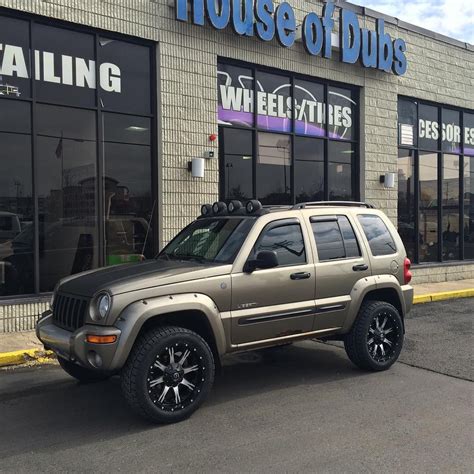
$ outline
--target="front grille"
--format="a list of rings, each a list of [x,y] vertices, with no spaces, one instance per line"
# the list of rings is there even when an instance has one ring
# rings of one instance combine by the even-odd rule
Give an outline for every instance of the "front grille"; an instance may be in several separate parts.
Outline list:
[[[54,301],[53,312],[53,323],[58,327],[72,332],[83,326],[84,324],[86,310],[88,303],[87,299],[80,298],[61,294],[57,294]]]

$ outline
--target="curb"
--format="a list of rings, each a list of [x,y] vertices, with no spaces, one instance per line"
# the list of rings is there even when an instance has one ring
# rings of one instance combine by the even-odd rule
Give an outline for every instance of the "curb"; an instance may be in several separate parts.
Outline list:
[[[0,368],[14,365],[18,365],[33,361],[38,362],[44,362],[52,358],[53,353],[50,351],[41,350],[37,349],[29,349],[27,350],[23,350],[1,353],[0,354]]]
[[[438,301],[460,298],[474,297],[474,288],[469,289],[458,290],[428,294],[419,295],[414,297],[413,304],[420,304]]]

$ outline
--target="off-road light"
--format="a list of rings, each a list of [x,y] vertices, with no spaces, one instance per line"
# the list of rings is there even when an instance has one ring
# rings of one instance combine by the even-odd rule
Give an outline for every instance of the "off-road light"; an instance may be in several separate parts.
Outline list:
[[[237,200],[233,200],[229,203],[228,207],[228,211],[231,213],[237,211],[243,207],[241,206],[243,206],[241,202]]]
[[[221,214],[227,211],[227,206],[225,202],[219,201],[220,202],[215,202],[212,207],[212,210],[214,214]]]
[[[249,213],[253,213],[261,209],[262,209],[262,205],[260,201],[256,200],[251,200],[247,202],[246,207],[246,211]]]
[[[212,205],[210,204],[204,204],[201,208],[201,215],[206,216],[211,214],[212,210]]]
[[[106,317],[110,309],[110,297],[107,293],[103,293],[98,296],[97,300],[97,314],[100,320]]]

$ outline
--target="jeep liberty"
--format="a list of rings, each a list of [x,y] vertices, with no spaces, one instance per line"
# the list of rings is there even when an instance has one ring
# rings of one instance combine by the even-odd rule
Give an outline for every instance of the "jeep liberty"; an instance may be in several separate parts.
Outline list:
[[[62,369],[82,382],[104,379],[115,374],[120,375],[123,394],[133,410],[147,419],[160,423],[177,422],[191,415],[205,400],[211,389],[216,369],[225,354],[282,345],[305,339],[342,340],[350,360],[363,370],[379,371],[388,369],[399,357],[404,337],[404,318],[411,308],[413,297],[409,259],[398,233],[384,213],[365,203],[343,202],[313,202],[287,206],[263,206],[254,199],[244,206],[240,201],[222,202],[202,206],[201,216],[181,231],[153,260],[103,268],[70,276],[60,281],[55,288],[50,310],[43,314],[37,324],[37,335],[46,348],[55,351]]]

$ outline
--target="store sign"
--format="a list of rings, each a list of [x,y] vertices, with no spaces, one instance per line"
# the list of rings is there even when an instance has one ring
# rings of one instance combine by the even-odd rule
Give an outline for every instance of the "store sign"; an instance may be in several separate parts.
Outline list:
[[[176,20],[184,22],[190,21],[194,24],[204,26],[206,17],[208,23],[217,30],[222,30],[230,25],[237,35],[250,37],[255,36],[264,41],[270,41],[276,38],[282,47],[292,47],[297,37],[297,26],[294,10],[288,3],[284,2],[275,7],[272,0],[176,0]],[[363,67],[374,68],[402,76],[407,70],[406,45],[404,40],[399,38],[394,40],[384,30],[384,19],[377,19],[376,32],[360,27],[357,15],[349,9],[340,8],[340,61],[351,64],[359,62]],[[331,34],[334,29],[334,17],[335,6],[333,2],[324,4],[322,17],[311,11],[305,16],[301,29],[302,41],[308,54],[328,58],[332,57],[332,41]],[[191,9],[187,8],[190,2]]]
[[[322,97],[316,97],[310,87],[312,83],[305,82],[306,87],[300,83],[295,83],[293,90],[288,78],[272,74],[272,85],[265,85],[257,76],[256,81],[256,100],[254,100],[254,77],[239,73],[237,68],[219,66],[218,75],[218,120],[221,125],[243,126],[252,127],[254,122],[254,107],[256,107],[256,124],[259,129],[269,131],[290,132],[293,118],[296,133],[311,136],[326,136],[326,113],[328,118],[329,136],[333,138],[346,139],[351,139],[356,104],[350,95],[350,91],[338,88],[339,92],[329,90],[328,94],[329,106],[325,104]]]
[[[94,60],[66,55],[59,55],[50,52],[34,50],[35,66],[34,76],[35,80],[84,88],[96,89],[97,85],[96,76],[96,64]],[[0,43],[0,76],[15,77],[26,79],[30,79],[29,68],[29,54],[20,46]],[[99,65],[99,84],[104,91],[109,92],[121,93],[121,70],[116,64],[105,62]]]

